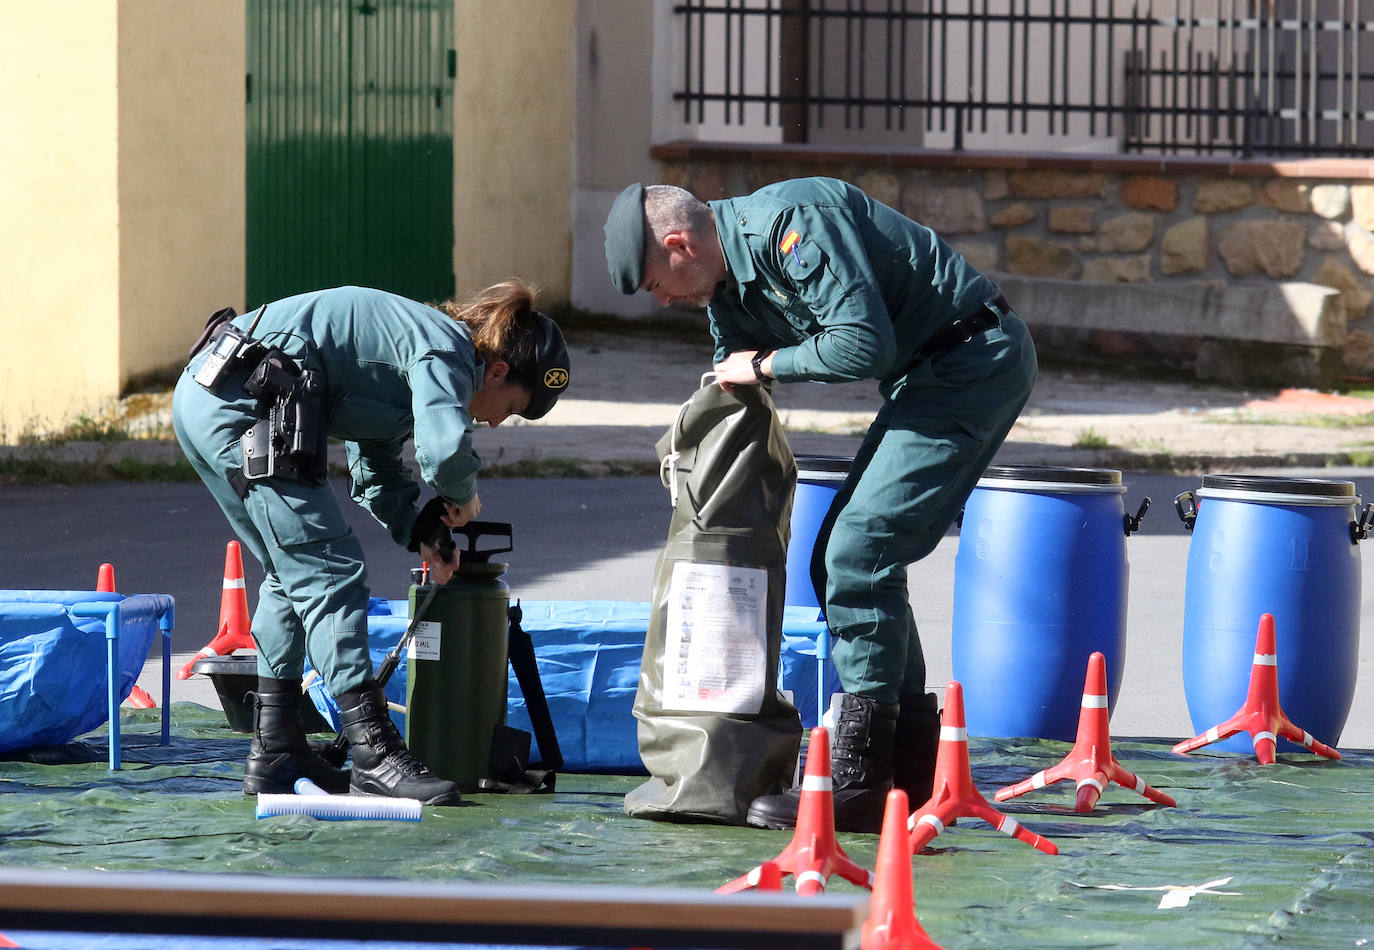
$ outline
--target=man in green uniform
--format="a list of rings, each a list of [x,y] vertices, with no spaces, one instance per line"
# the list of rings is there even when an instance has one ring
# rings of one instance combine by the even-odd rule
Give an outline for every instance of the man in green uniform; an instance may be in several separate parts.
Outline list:
[[[612,281],[624,294],[647,290],[663,305],[707,306],[720,384],[879,379],[884,401],[819,532],[811,574],[834,639],[833,656],[845,691],[831,748],[836,827],[844,831],[880,831],[886,793],[894,784],[906,790],[915,808],[930,796],[939,729],[937,697],[925,691],[925,663],[907,592],[906,567],[933,551],[1005,438],[1032,389],[1037,361],[1028,332],[994,285],[930,230],[839,180],[814,178],[775,183],[745,197],[703,203],[679,187],[632,185],[617,197],[606,222],[606,252]],[[756,799],[747,817],[751,824],[780,828],[794,826],[799,792]]]
[[[363,553],[325,477],[325,436],[345,441],[352,497],[405,545],[429,562],[436,583],[446,583],[458,566],[448,531],[478,516],[481,506],[475,484],[480,461],[470,442],[476,424],[498,425],[514,413],[537,419],[549,411],[568,382],[568,354],[559,326],[532,307],[533,290],[510,281],[489,289],[467,305],[441,311],[381,290],[347,287],[309,293],[268,304],[256,318],[223,310],[203,338],[175,389],[174,424],[179,443],[244,543],[266,570],[251,631],[259,652],[254,734],[245,768],[244,793],[290,792],[296,779],[307,777],[329,790],[416,798],[427,804],[453,804],[461,798],[456,784],[434,774],[407,749],[390,718],[381,688],[373,679],[367,633],[369,591]],[[311,752],[298,717],[306,652],[338,703],[353,762],[351,774],[339,771]],[[418,483],[401,456],[412,437],[419,471]],[[421,481],[438,494],[420,508]]]

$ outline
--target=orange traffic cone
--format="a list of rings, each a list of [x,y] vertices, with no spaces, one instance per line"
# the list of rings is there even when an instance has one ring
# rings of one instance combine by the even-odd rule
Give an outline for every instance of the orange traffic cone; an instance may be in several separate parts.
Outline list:
[[[918,853],[953,821],[960,817],[975,817],[984,820],[999,830],[1048,854],[1058,854],[1058,849],[1052,842],[1028,830],[1014,819],[993,809],[974,786],[971,774],[961,683],[952,680],[947,686],[937,758],[933,796],[909,818],[911,852]]]
[[[1175,799],[1153,788],[1119,765],[1110,748],[1108,700],[1104,654],[1095,651],[1089,658],[1075,744],[1069,754],[1058,764],[1014,785],[1002,788],[994,796],[1000,802],[1066,779],[1075,779],[1077,783],[1075,812],[1091,812],[1107,784],[1113,782],[1131,789],[1161,805],[1176,806]]]
[[[833,797],[828,732],[823,726],[812,729],[793,840],[773,861],[780,875],[790,873],[795,877],[796,891],[800,896],[824,892],[827,879],[836,872],[853,884],[872,888],[872,874],[849,859],[835,839]],[[728,894],[759,886],[764,879],[763,864],[748,873],[717,889],[717,893]]]
[[[1260,620],[1247,695],[1243,705],[1231,718],[1199,735],[1173,746],[1174,753],[1185,754],[1245,730],[1250,736],[1260,764],[1272,764],[1275,760],[1277,735],[1302,745],[1314,753],[1332,759],[1340,759],[1341,755],[1292,723],[1283,712],[1279,700],[1275,627],[1273,615],[1265,613]]]
[[[227,543],[218,632],[208,645],[202,648],[195,657],[178,671],[177,679],[188,679],[192,674],[192,666],[202,657],[230,655],[237,649],[256,649],[250,634],[250,625],[240,546],[236,540]]]
[[[116,592],[114,569],[113,565],[107,562],[99,565],[96,589],[99,592]],[[156,708],[156,702],[143,688],[135,684],[132,688],[131,692],[126,701],[134,708]],[[0,948],[6,945],[0,942]]]
[[[755,878],[752,883],[752,887],[757,890],[772,891],[783,891],[782,870],[775,861],[766,861],[751,873]]]
[[[909,809],[907,795],[902,789],[892,789],[887,798],[875,870],[870,917],[862,929],[862,950],[940,950],[921,927],[913,909],[913,884],[907,825]]]
[[[143,709],[156,708],[156,701],[141,687],[135,684],[126,700],[131,707]]]

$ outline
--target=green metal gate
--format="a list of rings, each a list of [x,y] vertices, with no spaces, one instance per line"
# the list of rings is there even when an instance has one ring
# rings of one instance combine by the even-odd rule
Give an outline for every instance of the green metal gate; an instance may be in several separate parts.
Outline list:
[[[377,287],[424,301],[438,301],[454,294],[452,198],[454,49],[452,0],[247,0],[247,302],[251,306],[299,292],[346,284]]]

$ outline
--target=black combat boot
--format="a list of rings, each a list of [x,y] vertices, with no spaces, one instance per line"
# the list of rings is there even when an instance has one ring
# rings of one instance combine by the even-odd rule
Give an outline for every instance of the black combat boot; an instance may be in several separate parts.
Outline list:
[[[370,679],[356,689],[343,692],[338,697],[343,732],[349,742],[352,759],[352,789],[355,793],[419,799],[425,805],[447,805],[460,803],[459,785],[436,775],[407,748],[388,711],[383,689]]]
[[[892,788],[893,772],[892,752],[899,708],[897,704],[881,704],[866,698],[847,693],[842,695],[831,750],[831,766],[835,827],[837,831],[880,833],[887,795]],[[746,820],[750,825],[778,829],[789,829],[795,827],[801,791],[795,788],[781,794],[758,798],[751,804]]]
[[[914,811],[927,802],[932,794],[941,725],[937,695],[933,693],[904,695],[900,698],[893,753],[893,786],[907,792],[909,808]]]
[[[308,742],[301,715],[301,704],[304,700],[299,679],[283,680],[259,677],[257,690],[254,694],[254,733],[244,771],[243,790],[246,795],[293,793],[296,779],[307,778],[326,791],[334,794],[347,793],[350,781],[348,772],[334,767],[313,752]]]

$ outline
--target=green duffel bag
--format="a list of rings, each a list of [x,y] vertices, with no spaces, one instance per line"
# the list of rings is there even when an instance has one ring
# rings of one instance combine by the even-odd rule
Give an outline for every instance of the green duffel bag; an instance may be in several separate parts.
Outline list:
[[[802,738],[799,713],[776,688],[784,610],[785,565],[797,468],[769,394],[761,386],[739,386],[729,394],[713,383],[703,387],[684,404],[674,425],[656,446],[674,510],[665,547],[656,566],[652,605],[634,708],[640,756],[651,778],[626,796],[625,811],[634,817],[674,821],[709,821],[742,825],[752,800],[790,786]]]

